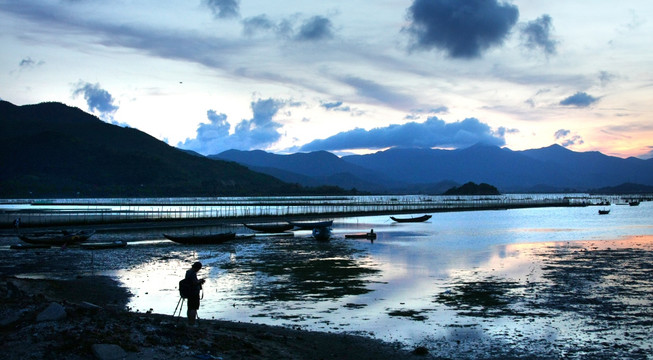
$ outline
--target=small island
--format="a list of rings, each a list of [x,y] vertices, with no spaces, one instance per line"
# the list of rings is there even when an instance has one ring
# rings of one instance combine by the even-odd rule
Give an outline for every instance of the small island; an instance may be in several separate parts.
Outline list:
[[[493,186],[486,183],[477,184],[473,182],[469,182],[459,187],[453,187],[447,190],[443,195],[499,195],[501,194],[496,187]]]

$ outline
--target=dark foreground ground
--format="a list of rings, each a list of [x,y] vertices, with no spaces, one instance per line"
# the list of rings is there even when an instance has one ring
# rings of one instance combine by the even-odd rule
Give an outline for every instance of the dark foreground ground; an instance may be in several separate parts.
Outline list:
[[[104,277],[85,277],[68,281],[3,278],[0,284],[0,294],[2,305],[0,312],[0,332],[2,340],[0,351],[3,359],[175,359],[398,359],[432,358],[417,349],[416,354],[401,349],[397,346],[357,336],[301,331],[278,327],[210,320],[201,320],[198,326],[188,326],[183,319],[163,315],[130,313],[124,310],[129,294],[111,279]],[[43,320],[43,311],[53,303],[60,304],[65,312],[61,314],[62,318],[54,320]]]

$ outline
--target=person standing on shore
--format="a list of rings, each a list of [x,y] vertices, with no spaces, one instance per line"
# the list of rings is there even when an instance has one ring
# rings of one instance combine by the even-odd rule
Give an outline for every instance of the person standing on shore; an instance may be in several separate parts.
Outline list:
[[[198,271],[202,268],[202,264],[199,262],[195,262],[190,269],[186,271],[185,279],[189,287],[188,299],[187,306],[187,313],[188,321],[190,325],[194,325],[197,317],[197,311],[200,305],[200,291],[205,281],[204,279],[198,279],[197,275]]]

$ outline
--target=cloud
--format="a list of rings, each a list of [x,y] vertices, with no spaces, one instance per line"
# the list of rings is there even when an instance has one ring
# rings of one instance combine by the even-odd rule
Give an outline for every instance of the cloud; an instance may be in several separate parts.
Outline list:
[[[564,129],[560,129],[555,132],[554,136],[556,141],[560,141],[560,145],[564,147],[568,147],[574,145],[580,145],[584,143],[582,137],[576,134],[572,134],[570,130]]]
[[[599,100],[599,98],[594,97],[584,92],[577,92],[577,93],[564,99],[560,101],[560,105],[568,106],[583,107],[587,107]]]
[[[493,132],[488,125],[475,118],[469,118],[453,123],[447,123],[436,117],[429,117],[424,123],[410,122],[401,125],[395,124],[382,128],[367,130],[359,128],[337,134],[328,138],[315,140],[300,147],[299,151],[309,151],[328,150],[332,151],[358,149],[379,149],[391,147],[454,147],[458,148],[465,147],[478,143],[490,144],[500,146],[505,144],[503,137]]]
[[[247,18],[242,21],[243,27],[243,34],[247,36],[252,36],[256,34],[256,33],[268,31],[273,29],[277,26],[265,15],[263,14],[258,16]]]
[[[645,159],[653,159],[653,146],[648,146],[649,151],[641,155],[640,158]]]
[[[526,47],[530,49],[542,49],[546,55],[554,55],[557,51],[557,41],[553,40],[551,35],[552,25],[552,18],[546,14],[538,18],[525,24],[521,29],[522,38]]]
[[[300,28],[296,36],[296,39],[304,41],[313,41],[324,40],[329,39],[333,37],[332,29],[333,27],[331,21],[327,18],[320,16],[314,16],[303,23]]]
[[[408,9],[408,19],[411,23],[405,30],[412,36],[413,48],[427,50],[435,48],[445,51],[451,58],[476,58],[481,56],[484,51],[494,46],[501,45],[518,19],[519,11],[516,6],[505,3],[500,3],[496,0],[414,0],[412,5]]]
[[[357,94],[366,98],[372,99],[389,106],[400,108],[412,108],[414,104],[414,99],[406,95],[400,93],[390,88],[370,80],[368,80],[354,76],[345,76],[340,78],[340,81],[354,88]]]
[[[617,78],[617,75],[611,73],[607,71],[600,71],[599,74],[599,79],[602,87],[603,86],[604,87],[610,83],[615,79]]]
[[[32,59],[30,58],[32,57],[26,57],[19,62],[19,65],[20,69],[28,69],[33,68],[37,66],[43,65],[45,62],[41,60],[42,61],[36,61]]]
[[[205,0],[206,5],[210,8],[216,18],[234,18],[239,16],[239,0]]]
[[[73,93],[73,98],[82,95],[86,101],[89,110],[93,112],[98,112],[103,120],[114,123],[113,114],[120,108],[115,104],[115,100],[109,92],[101,88],[99,84],[93,84],[86,82],[79,81],[75,86]]]
[[[343,105],[343,101],[338,101],[334,102],[321,102],[319,105],[328,111],[332,111],[349,113],[352,116],[362,116],[365,112],[361,110],[351,107],[347,105]]]
[[[278,140],[281,136],[279,130],[283,125],[273,120],[281,109],[289,103],[285,101],[270,98],[264,100],[260,99],[250,103],[253,114],[252,119],[244,119],[234,127],[234,132],[230,134],[231,126],[227,120],[227,115],[211,110],[207,111],[207,117],[210,123],[203,123],[198,126],[196,137],[179,143],[178,147],[195,151],[206,155],[217,154],[225,150],[234,149],[246,150],[264,148]]]

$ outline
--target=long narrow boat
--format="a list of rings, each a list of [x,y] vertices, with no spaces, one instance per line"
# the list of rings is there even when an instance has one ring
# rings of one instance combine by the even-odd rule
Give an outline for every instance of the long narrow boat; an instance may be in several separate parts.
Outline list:
[[[291,229],[295,226],[287,222],[281,223],[271,223],[249,224],[242,224],[246,227],[252,230],[261,232],[270,233],[280,233]]]
[[[10,245],[10,249],[17,250],[41,249],[49,249],[51,245],[39,244],[24,244],[20,243],[18,244],[14,244]]]
[[[79,248],[92,250],[103,249],[121,248],[127,246],[127,242],[122,240],[116,240],[118,241],[106,242],[97,242],[81,243]]]
[[[79,231],[77,232],[63,232],[56,234],[43,234],[23,235],[19,235],[19,238],[23,241],[30,244],[46,245],[55,246],[76,244],[89,239],[94,233],[94,231]]]
[[[408,218],[398,218],[391,216],[390,218],[395,221],[398,222],[402,223],[409,222],[423,222],[428,220],[433,216],[431,215],[423,215],[423,216]]]
[[[311,230],[317,228],[326,228],[332,226],[333,222],[333,220],[327,220],[329,221],[311,222],[294,222],[290,221],[289,223],[295,227],[300,228],[298,229]]]
[[[599,215],[605,215],[610,213],[610,210],[609,209],[601,210],[602,209],[598,210]]]
[[[163,234],[163,236],[172,241],[177,243],[184,244],[219,244],[231,240],[235,239],[236,235],[235,233],[230,232],[228,233],[221,233],[205,235],[173,235]]]
[[[361,233],[345,234],[345,238],[356,239],[368,239],[372,240],[376,239],[377,235],[377,234],[373,232],[373,229],[371,232],[367,233]]]

